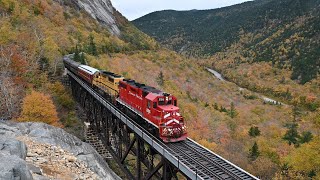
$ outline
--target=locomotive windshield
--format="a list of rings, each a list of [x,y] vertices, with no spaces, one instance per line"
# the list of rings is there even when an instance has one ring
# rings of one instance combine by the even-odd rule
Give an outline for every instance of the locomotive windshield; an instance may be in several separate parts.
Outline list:
[[[172,105],[172,97],[161,97],[159,98],[158,99],[158,105]]]
[[[159,103],[158,101],[158,105],[165,105],[165,101],[163,97],[162,97],[158,99]]]

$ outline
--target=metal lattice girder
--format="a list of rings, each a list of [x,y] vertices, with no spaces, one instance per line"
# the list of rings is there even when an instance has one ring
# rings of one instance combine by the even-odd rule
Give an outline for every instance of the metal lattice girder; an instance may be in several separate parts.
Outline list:
[[[155,168],[148,174],[147,175],[144,179],[147,180],[151,179],[153,175],[154,176],[156,174],[163,165],[164,164],[162,159]]]
[[[121,163],[123,163],[129,153],[134,145],[136,141],[136,140],[135,136],[134,138],[130,144],[128,148],[123,156],[121,160]]]

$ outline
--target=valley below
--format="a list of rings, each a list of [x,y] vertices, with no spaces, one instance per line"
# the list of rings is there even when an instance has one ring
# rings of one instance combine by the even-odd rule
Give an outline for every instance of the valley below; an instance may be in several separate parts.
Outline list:
[[[257,97],[258,97],[264,101],[265,103],[269,103],[277,105],[283,105],[287,106],[287,104],[283,103],[278,101],[265,96],[255,92],[253,93],[256,93]],[[228,82],[233,83],[233,82],[228,81],[223,78],[223,75],[216,71],[212,69],[206,67],[207,70],[211,73],[218,79],[224,82]],[[244,91],[244,90],[248,91],[248,90],[242,87],[238,86],[240,91]]]

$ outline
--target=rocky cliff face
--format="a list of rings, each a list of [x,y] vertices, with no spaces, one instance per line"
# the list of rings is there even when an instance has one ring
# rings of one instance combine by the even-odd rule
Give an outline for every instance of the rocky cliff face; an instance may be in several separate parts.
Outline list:
[[[17,179],[27,180],[32,179],[119,179],[118,175],[115,175],[101,156],[96,152],[94,148],[78,139],[74,136],[65,132],[64,130],[41,123],[13,123],[0,121],[0,179],[6,179],[10,180]]]
[[[110,1],[111,0],[74,0],[81,9],[83,9],[91,15],[92,17],[93,18],[97,20],[101,23],[107,26],[109,30],[113,35],[117,35],[118,36],[120,35],[120,31],[117,25],[114,15],[114,9]]]
[[[68,5],[87,12],[93,18],[99,22],[103,25],[107,27],[110,33],[117,36],[120,36],[121,32],[116,21],[114,10],[115,11],[114,7],[112,5],[110,0],[54,0],[62,4]]]

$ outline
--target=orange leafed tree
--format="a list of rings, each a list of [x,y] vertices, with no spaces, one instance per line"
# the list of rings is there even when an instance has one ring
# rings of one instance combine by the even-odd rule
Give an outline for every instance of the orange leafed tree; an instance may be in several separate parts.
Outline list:
[[[43,122],[52,125],[59,126],[57,113],[56,108],[50,96],[44,94],[40,92],[33,91],[25,97],[23,101],[22,112],[20,117],[17,121],[26,122],[30,122],[28,121],[35,122]]]

